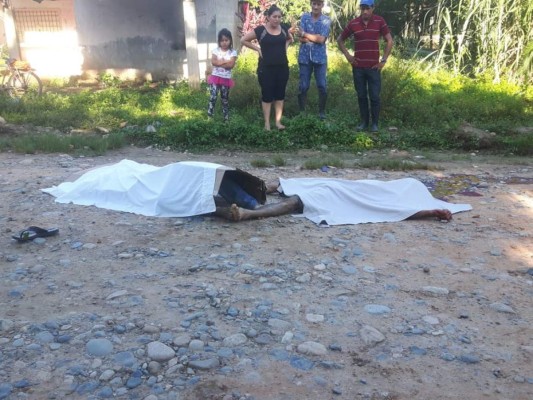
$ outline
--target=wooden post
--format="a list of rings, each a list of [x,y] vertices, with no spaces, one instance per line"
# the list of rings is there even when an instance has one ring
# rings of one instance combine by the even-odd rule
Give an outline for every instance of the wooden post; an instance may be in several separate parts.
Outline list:
[[[200,86],[200,73],[197,40],[197,26],[195,5],[194,0],[183,0],[183,11],[185,26],[186,50],[189,88],[199,90]]]

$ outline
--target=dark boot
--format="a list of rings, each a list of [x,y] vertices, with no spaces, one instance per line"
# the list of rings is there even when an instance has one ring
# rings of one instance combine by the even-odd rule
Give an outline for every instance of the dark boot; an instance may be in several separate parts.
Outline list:
[[[376,100],[371,101],[371,117],[372,119],[371,132],[377,132],[379,131],[378,126],[379,122],[380,106],[380,102],[379,98]]]
[[[320,93],[319,91],[319,118],[322,120],[326,119],[326,113],[325,113],[327,98],[327,93]]]
[[[306,102],[307,98],[307,94],[305,93],[302,93],[298,94],[298,101],[299,109],[301,113],[305,112]]]
[[[360,116],[360,123],[357,128],[359,130],[364,130],[368,129],[370,117],[368,99],[365,97],[358,97],[358,101]]]

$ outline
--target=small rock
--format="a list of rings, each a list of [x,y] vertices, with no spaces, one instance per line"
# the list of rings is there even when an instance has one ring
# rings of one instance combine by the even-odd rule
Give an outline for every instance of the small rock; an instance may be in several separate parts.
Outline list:
[[[296,350],[300,353],[308,355],[326,355],[327,353],[327,349],[323,344],[316,342],[310,341],[309,341],[299,344]]]
[[[240,346],[247,342],[248,339],[245,334],[239,333],[226,337],[223,341],[223,345],[227,347],[235,347]]]
[[[427,294],[438,295],[447,295],[449,294],[449,290],[447,288],[430,286],[424,286],[421,291]]]
[[[509,313],[514,314],[516,313],[513,308],[505,304],[496,302],[497,303],[494,303],[490,304],[490,308],[498,312],[505,313]]]
[[[209,358],[211,359],[201,360],[194,360],[189,362],[189,367],[201,370],[207,370],[219,367],[220,363],[218,358]]]
[[[306,314],[306,320],[310,322],[315,323],[323,322],[324,320],[324,315],[316,314]]]
[[[391,309],[388,307],[383,305],[373,304],[369,304],[364,306],[365,311],[371,314],[377,315],[386,314],[391,312]]]

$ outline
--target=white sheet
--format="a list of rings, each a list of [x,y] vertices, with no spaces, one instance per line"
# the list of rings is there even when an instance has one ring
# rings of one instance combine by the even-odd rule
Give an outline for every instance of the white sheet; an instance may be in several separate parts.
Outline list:
[[[412,178],[408,178],[390,181],[364,180],[353,181],[336,179],[306,178],[280,179],[280,189],[287,195],[298,195],[304,204],[303,216],[318,224],[325,223],[332,225],[352,224],[382,222],[394,222],[403,220],[422,210],[441,209],[447,209],[454,213],[473,209],[469,204],[452,204],[434,198],[422,182]]]
[[[56,202],[63,203],[72,203],[82,205],[93,205],[100,208],[129,212],[148,216],[169,217],[183,217],[203,214],[213,212],[216,208],[213,195],[217,169],[222,165],[204,162],[182,162],[170,164],[163,167],[157,167],[128,160],[124,160],[119,163],[94,169],[89,171],[73,182],[65,182],[60,185],[41,190],[56,197]]]

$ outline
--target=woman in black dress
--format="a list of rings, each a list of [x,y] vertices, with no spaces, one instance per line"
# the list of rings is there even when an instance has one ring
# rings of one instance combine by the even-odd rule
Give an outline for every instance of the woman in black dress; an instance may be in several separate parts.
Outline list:
[[[262,107],[264,119],[264,129],[270,132],[270,116],[272,103],[274,104],[275,120],[276,128],[281,130],[286,128],[281,122],[282,117],[286,86],[289,78],[289,70],[287,54],[288,45],[293,42],[293,38],[289,31],[281,26],[282,12],[278,7],[273,5],[266,12],[266,24],[257,27],[242,37],[241,42],[242,45],[258,52],[259,56],[258,71],[258,80],[261,87],[262,97]]]

